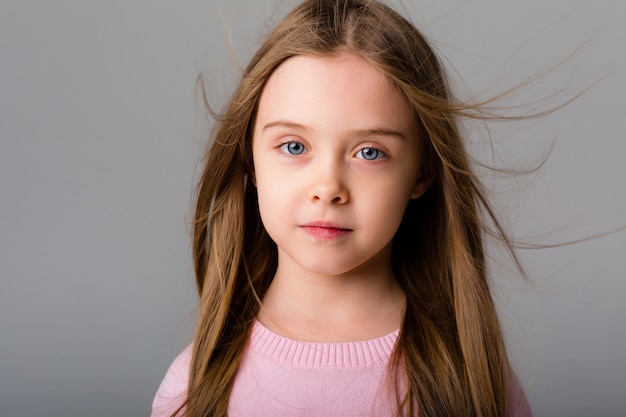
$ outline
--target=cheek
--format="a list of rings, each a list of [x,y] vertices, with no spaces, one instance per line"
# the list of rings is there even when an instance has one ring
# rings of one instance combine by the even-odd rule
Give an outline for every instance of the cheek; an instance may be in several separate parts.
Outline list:
[[[367,195],[364,200],[369,203],[365,205],[364,209],[369,211],[371,218],[378,222],[385,224],[380,226],[389,232],[392,236],[400,224],[410,200],[413,189],[415,184],[413,180],[405,174],[405,177],[399,176],[376,187],[369,188]],[[410,183],[407,178],[411,179]]]
[[[403,212],[415,188],[417,181],[417,174],[415,169],[398,169],[381,176],[369,176],[359,179],[359,189],[365,200],[372,202],[377,205],[383,205],[383,208],[390,212]]]
[[[258,203],[261,216],[262,220],[265,222],[267,215],[271,213],[273,197],[271,192],[271,188],[267,188],[264,178],[257,178],[257,189]]]
[[[263,172],[261,175],[257,175],[257,190],[259,197],[259,203],[264,202],[272,203],[272,201],[277,205],[282,202],[289,192],[289,183],[282,177]]]
[[[273,175],[271,171],[263,170],[257,177],[257,192],[259,209],[262,220],[267,229],[270,224],[285,217],[292,210],[293,193],[290,181],[283,176],[279,176]]]

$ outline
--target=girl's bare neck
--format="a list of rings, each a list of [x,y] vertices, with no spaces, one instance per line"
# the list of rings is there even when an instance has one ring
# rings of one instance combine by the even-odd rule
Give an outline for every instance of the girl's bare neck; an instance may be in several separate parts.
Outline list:
[[[291,339],[312,342],[347,342],[374,339],[388,334],[400,328],[406,299],[404,293],[391,273],[379,274],[348,274],[340,276],[317,276],[305,274],[296,277],[288,275],[279,269],[263,300],[262,306],[258,316],[259,321],[276,333]]]

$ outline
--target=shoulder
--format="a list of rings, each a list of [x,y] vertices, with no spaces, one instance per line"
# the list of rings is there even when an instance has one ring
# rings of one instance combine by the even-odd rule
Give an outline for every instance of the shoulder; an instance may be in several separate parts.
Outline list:
[[[508,405],[507,403],[508,411],[508,417],[532,417],[532,412],[524,392],[515,373],[510,368],[509,370],[507,383],[508,385]]]
[[[170,417],[184,401],[186,396],[189,372],[192,353],[192,348],[189,344],[175,359],[170,366],[156,393],[152,406],[152,417]]]

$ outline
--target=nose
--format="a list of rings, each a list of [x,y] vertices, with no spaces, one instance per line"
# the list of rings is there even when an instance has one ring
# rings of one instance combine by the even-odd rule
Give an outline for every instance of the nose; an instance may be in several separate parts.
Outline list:
[[[341,205],[347,203],[349,199],[348,189],[346,185],[342,167],[340,162],[328,160],[324,161],[320,160],[315,164],[315,168],[311,173],[312,187],[311,185],[310,197],[313,202],[318,203],[337,205]]]

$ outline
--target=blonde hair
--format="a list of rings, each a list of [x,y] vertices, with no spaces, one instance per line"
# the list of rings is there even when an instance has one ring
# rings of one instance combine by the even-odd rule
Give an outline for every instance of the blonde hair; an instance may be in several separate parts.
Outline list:
[[[184,406],[186,416],[226,416],[230,391],[260,302],[271,282],[277,266],[277,249],[261,224],[255,187],[249,179],[253,173],[251,149],[252,127],[260,96],[269,77],[282,62],[295,55],[326,56],[346,51],[360,55],[381,72],[404,94],[425,134],[424,167],[433,182],[424,195],[410,202],[393,242],[392,258],[395,275],[406,294],[407,305],[396,349],[389,366],[390,377],[398,397],[398,415],[443,416],[499,417],[506,414],[508,364],[502,335],[489,289],[483,247],[484,215],[491,217],[505,244],[512,250],[491,210],[471,169],[457,126],[458,117],[471,111],[473,107],[452,101],[442,65],[426,40],[413,25],[390,8],[377,1],[359,0],[306,0],[286,16],[268,36],[247,67],[225,112],[206,156],[206,163],[199,183],[193,235],[193,248],[197,285],[200,296],[200,313],[194,341],[187,396]]]

